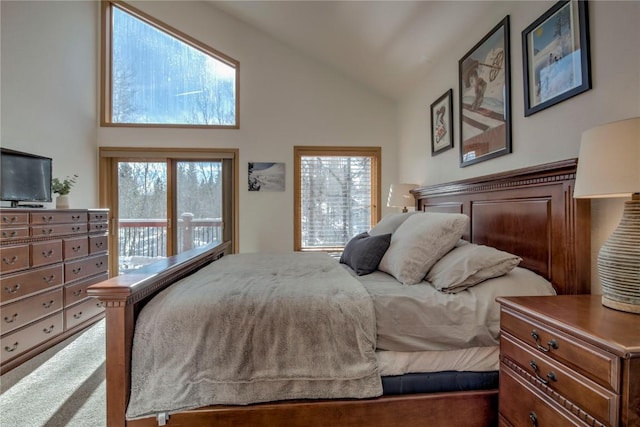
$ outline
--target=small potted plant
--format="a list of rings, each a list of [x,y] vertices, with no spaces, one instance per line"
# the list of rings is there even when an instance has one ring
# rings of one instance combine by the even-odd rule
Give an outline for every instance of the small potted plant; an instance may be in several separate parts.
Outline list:
[[[75,174],[71,177],[66,177],[65,179],[61,180],[57,178],[53,178],[52,183],[52,192],[59,195],[56,199],[56,208],[61,209],[65,209],[69,208],[68,194],[69,194],[72,187],[76,182],[79,175]]]

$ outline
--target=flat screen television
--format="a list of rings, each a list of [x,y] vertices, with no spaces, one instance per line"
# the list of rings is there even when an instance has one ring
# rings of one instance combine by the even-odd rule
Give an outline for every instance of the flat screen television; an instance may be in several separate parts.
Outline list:
[[[20,202],[52,202],[52,159],[47,157],[26,153],[4,148],[0,148],[0,201],[11,201],[11,207],[18,207]]]

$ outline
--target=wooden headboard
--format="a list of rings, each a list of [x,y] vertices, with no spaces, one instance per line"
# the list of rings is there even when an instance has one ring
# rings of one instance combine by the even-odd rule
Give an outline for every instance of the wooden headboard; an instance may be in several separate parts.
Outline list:
[[[464,213],[470,217],[470,225],[463,238],[475,243],[492,246],[517,255],[523,259],[521,266],[534,271],[552,282],[558,294],[590,294],[590,200],[572,198],[578,159],[562,161],[438,185],[423,187],[412,191],[416,201],[416,210],[431,212]]]

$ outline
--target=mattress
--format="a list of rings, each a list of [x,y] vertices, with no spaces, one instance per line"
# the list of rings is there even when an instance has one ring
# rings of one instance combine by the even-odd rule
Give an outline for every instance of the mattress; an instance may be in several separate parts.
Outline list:
[[[376,316],[377,337],[376,342],[377,350],[405,352],[426,351],[445,351],[481,347],[490,347],[498,345],[500,311],[495,299],[500,296],[555,295],[554,289],[549,281],[527,269],[517,267],[510,272],[500,277],[490,279],[457,294],[448,294],[438,291],[427,280],[415,285],[403,285],[390,275],[379,271],[363,276],[356,276],[367,290],[373,299]],[[353,272],[345,266],[348,271]]]

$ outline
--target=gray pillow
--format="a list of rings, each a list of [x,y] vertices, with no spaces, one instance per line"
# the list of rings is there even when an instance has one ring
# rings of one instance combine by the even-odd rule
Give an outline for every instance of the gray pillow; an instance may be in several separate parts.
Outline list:
[[[372,273],[377,269],[379,263],[389,246],[391,239],[391,234],[387,234],[374,236],[370,236],[366,231],[357,235],[350,240],[345,247],[340,259],[340,263],[346,264],[353,269],[356,274],[360,276]]]

